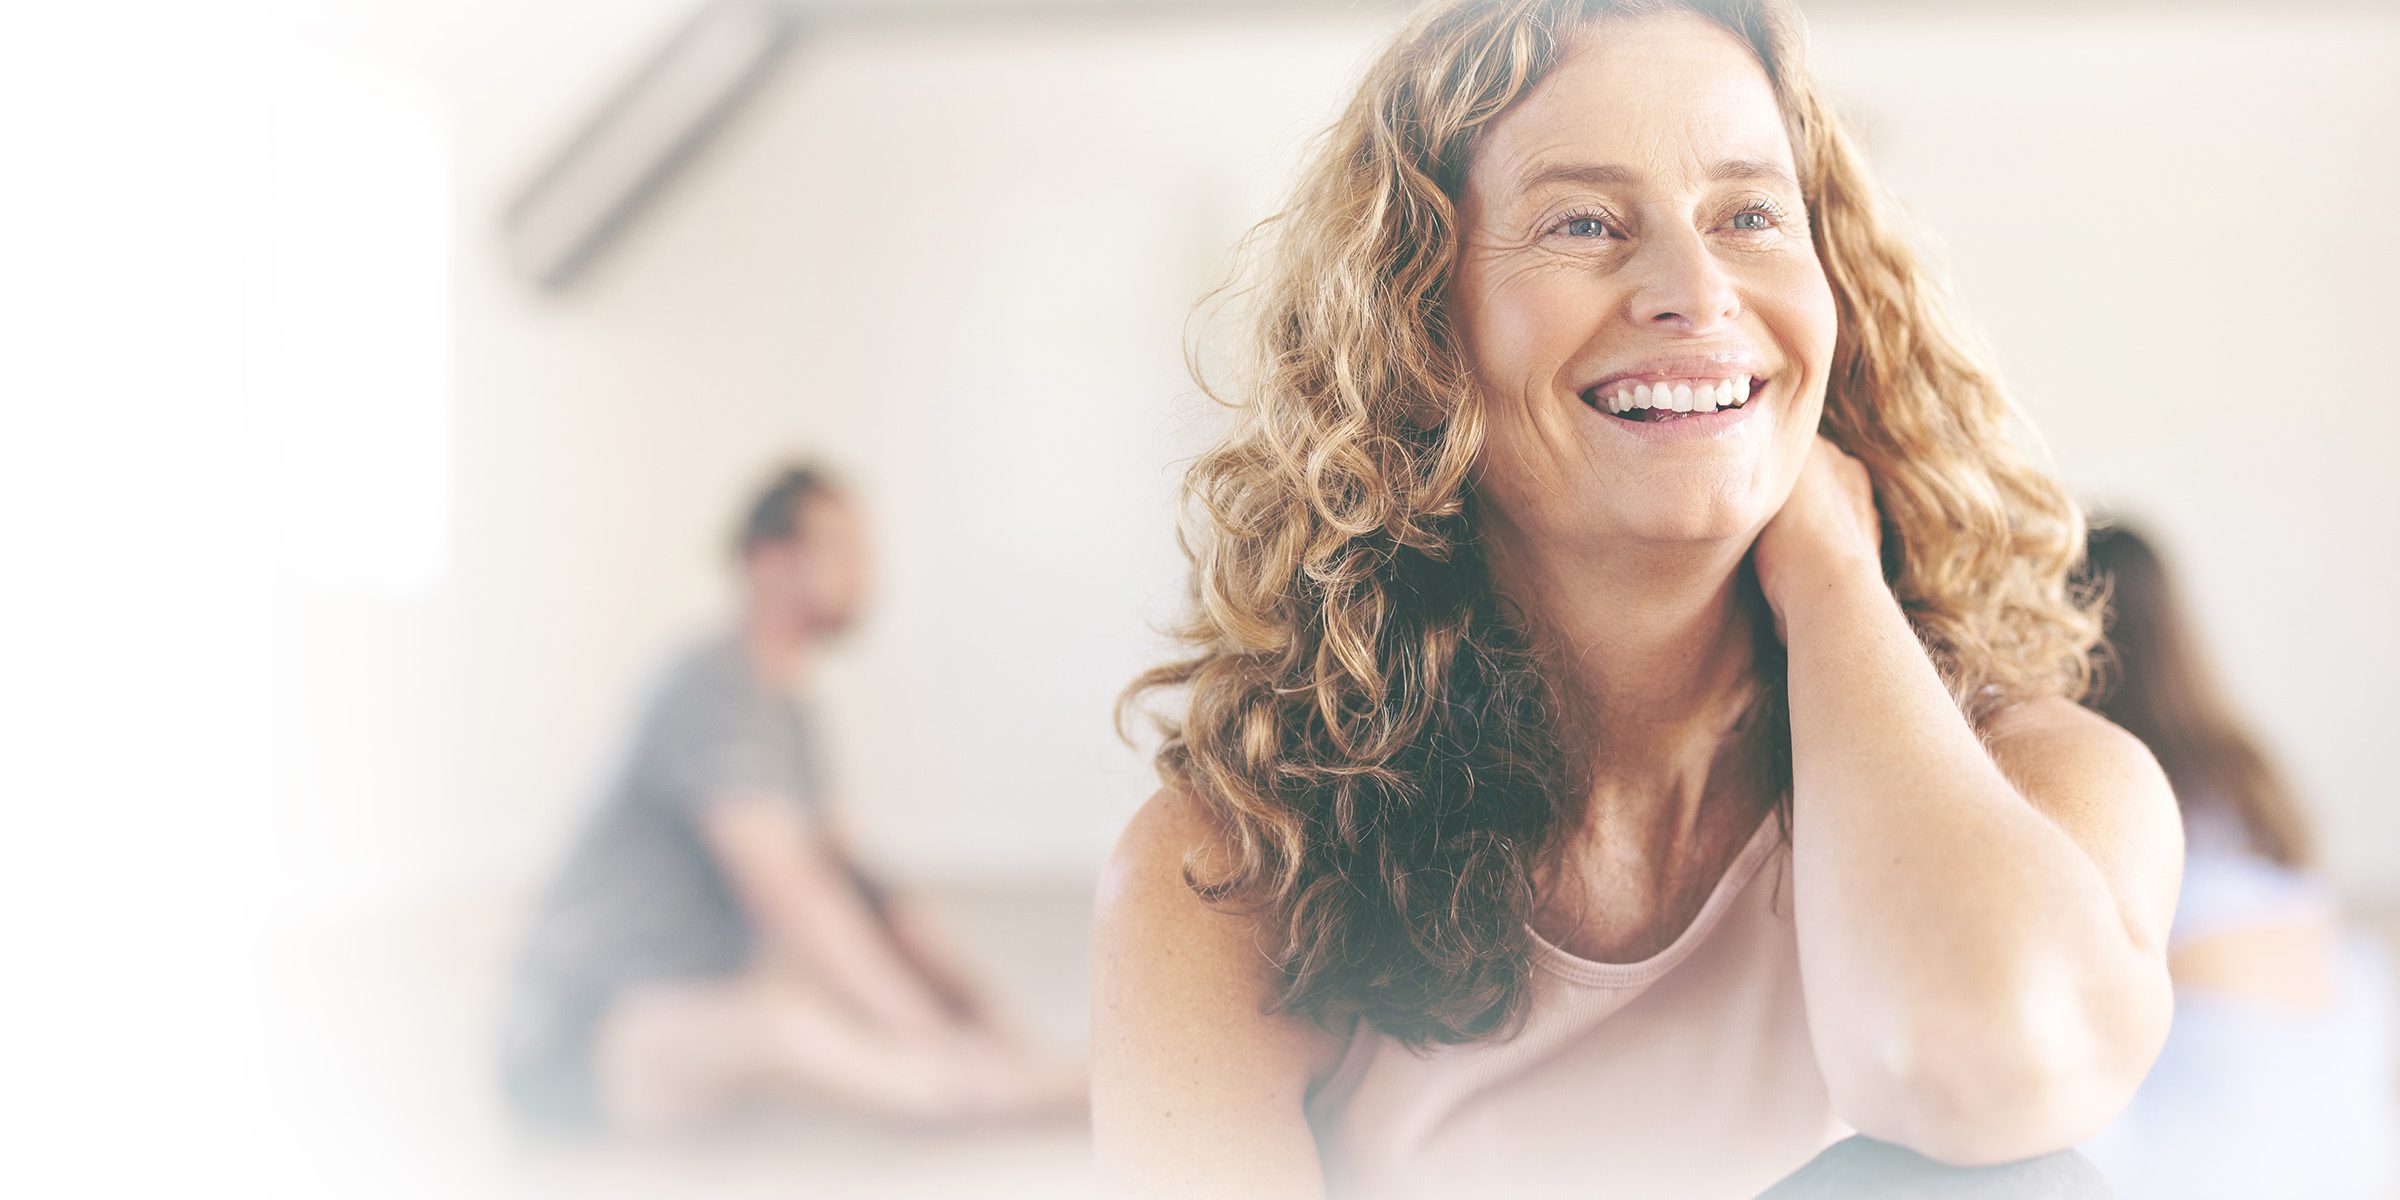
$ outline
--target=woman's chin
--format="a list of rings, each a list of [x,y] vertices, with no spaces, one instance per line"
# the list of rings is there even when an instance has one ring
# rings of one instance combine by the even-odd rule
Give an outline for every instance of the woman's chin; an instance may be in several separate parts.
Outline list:
[[[1752,506],[1727,503],[1722,497],[1693,497],[1686,503],[1644,505],[1639,511],[1627,513],[1618,527],[1635,542],[1659,546],[1688,545],[1698,549],[1738,543],[1746,548],[1763,523],[1763,518],[1751,510]]]

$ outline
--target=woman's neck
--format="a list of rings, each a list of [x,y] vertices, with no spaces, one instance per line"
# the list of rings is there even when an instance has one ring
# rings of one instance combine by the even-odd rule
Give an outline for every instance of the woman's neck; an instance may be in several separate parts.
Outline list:
[[[1745,566],[1746,545],[1636,547],[1599,554],[1515,549],[1506,538],[1489,538],[1493,584],[1521,613],[1558,696],[1561,750],[1587,793],[1579,824],[1587,831],[1606,829],[1664,851],[1695,836],[1712,778],[1723,789],[1730,767],[1748,774],[1736,737],[1762,686],[1760,638],[1771,635],[1772,622]]]

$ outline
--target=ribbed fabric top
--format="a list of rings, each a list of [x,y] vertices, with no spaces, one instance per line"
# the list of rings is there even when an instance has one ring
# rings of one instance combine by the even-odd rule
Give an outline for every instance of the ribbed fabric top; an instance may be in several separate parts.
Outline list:
[[[1689,926],[1666,948],[1638,963],[1605,963],[1578,958],[1535,935],[1530,1013],[1522,1029],[1506,1039],[1412,1051],[1369,1027],[1355,1033],[1340,1064],[1306,1104],[1332,1195],[1346,1200],[1399,1200],[1477,1196],[1747,1200],[1853,1130],[1834,1115],[1809,1041],[1792,912],[1789,851],[1771,813],[1746,843]]]

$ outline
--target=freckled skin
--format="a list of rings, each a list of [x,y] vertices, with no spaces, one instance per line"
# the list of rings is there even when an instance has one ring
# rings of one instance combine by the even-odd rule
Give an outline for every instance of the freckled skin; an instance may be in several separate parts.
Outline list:
[[[1602,24],[1583,34],[1539,87],[1487,129],[1461,191],[1462,254],[1446,302],[1489,411],[1478,485],[1496,539],[1596,555],[1639,544],[1751,541],[1782,505],[1813,448],[1836,331],[1834,301],[1809,233],[1803,195],[1787,180],[1709,178],[1710,166],[1729,159],[1763,160],[1796,175],[1788,138],[1764,70],[1740,41],[1701,18],[1675,14]],[[1581,401],[1579,387],[1657,355],[1730,349],[1758,353],[1771,393],[1743,437],[1659,442],[1636,439]],[[1524,187],[1531,171],[1558,164],[1620,164],[1636,173],[1633,182],[1556,181]],[[1781,215],[1737,215],[1762,200]]]

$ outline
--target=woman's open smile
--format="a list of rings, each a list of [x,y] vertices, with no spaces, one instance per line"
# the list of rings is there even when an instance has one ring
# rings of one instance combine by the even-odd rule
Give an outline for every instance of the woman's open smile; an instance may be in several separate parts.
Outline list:
[[[1581,398],[1585,406],[1602,417],[1621,434],[1651,442],[1672,442],[1739,437],[1761,432],[1761,413],[1769,406],[1772,379],[1744,374],[1726,378],[1661,380],[1655,383],[1629,379],[1586,391]]]

